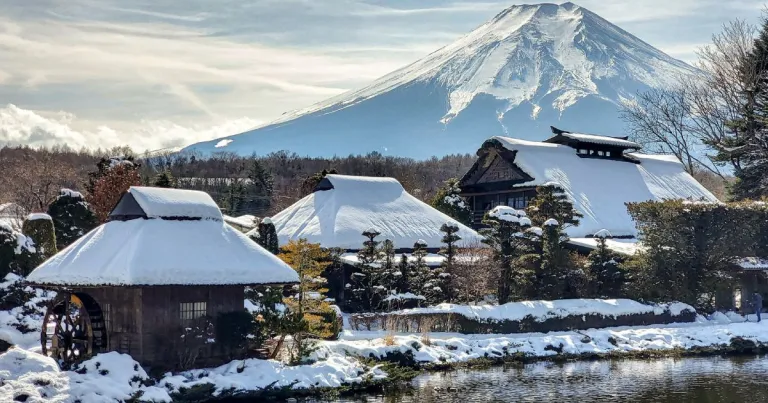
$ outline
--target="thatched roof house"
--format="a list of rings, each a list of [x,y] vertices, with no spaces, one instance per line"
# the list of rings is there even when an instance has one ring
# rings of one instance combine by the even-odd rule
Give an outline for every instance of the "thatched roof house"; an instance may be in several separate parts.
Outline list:
[[[453,223],[459,227],[459,235],[464,243],[477,243],[482,239],[475,231],[444,214],[406,192],[400,183],[392,178],[352,176],[329,174],[319,183],[314,192],[272,217],[281,244],[304,238],[327,248],[335,247],[350,251],[360,250],[364,239],[361,234],[372,228],[382,234],[377,239],[381,241],[388,239],[394,242],[395,247],[400,250],[409,250],[418,241],[424,241],[430,250],[440,248],[443,234],[440,229],[444,223]]]
[[[93,230],[36,268],[27,278],[30,283],[58,290],[60,295],[48,312],[42,340],[44,351],[62,361],[72,361],[101,351],[118,351],[130,354],[141,363],[154,364],[174,356],[183,329],[199,328],[203,321],[214,322],[219,315],[244,311],[244,287],[251,285],[297,283],[298,277],[293,269],[223,221],[220,210],[208,194],[197,191],[141,187],[130,187],[109,216],[109,221]],[[212,349],[201,357],[215,362],[224,351]],[[79,327],[65,326],[61,323],[65,320],[75,320]],[[79,312],[76,319],[65,317],[74,311]],[[72,332],[82,332],[79,337]]]
[[[486,212],[500,205],[523,209],[534,196],[537,185],[554,184],[561,188],[573,203],[575,208],[584,215],[579,225],[566,229],[571,238],[590,237],[602,230],[607,230],[615,237],[635,237],[637,233],[634,223],[628,213],[625,203],[670,199],[683,199],[717,202],[717,198],[685,171],[683,166],[674,156],[643,154],[636,152],[642,147],[624,137],[613,137],[573,133],[553,128],[554,136],[542,142],[522,140],[508,137],[494,137],[486,141],[478,151],[478,160],[460,181],[462,195],[469,200],[477,224]]]

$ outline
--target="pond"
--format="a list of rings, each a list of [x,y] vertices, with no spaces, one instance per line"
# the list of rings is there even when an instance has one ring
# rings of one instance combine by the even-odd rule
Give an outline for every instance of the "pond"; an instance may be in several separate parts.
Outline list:
[[[651,361],[629,360],[560,363],[539,363],[516,367],[497,367],[481,370],[468,370],[423,374],[413,381],[413,390],[389,396],[362,396],[337,400],[341,402],[384,402],[388,403],[415,402],[463,403],[476,402],[633,402],[682,403],[768,402],[768,358],[708,358],[661,359]]]

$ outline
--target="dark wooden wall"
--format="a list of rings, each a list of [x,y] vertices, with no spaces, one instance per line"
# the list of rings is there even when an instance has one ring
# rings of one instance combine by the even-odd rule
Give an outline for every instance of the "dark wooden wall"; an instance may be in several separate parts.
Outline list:
[[[75,291],[90,295],[100,307],[107,324],[107,351],[114,351],[129,354],[143,365],[152,365],[158,363],[165,365],[171,364],[160,360],[167,360],[169,351],[180,338],[183,326],[180,309],[181,303],[206,302],[206,315],[215,324],[218,314],[244,310],[244,286],[151,286],[149,287],[99,287],[79,289]],[[216,358],[212,349],[206,358]]]
[[[80,290],[92,297],[100,307],[106,323],[108,350],[129,354],[134,357],[139,357],[143,355],[141,337],[143,324],[141,320],[142,308],[142,289],[126,287],[100,287]]]
[[[206,302],[206,316],[210,317],[214,324],[218,314],[244,310],[244,286],[158,286],[144,288],[142,301],[143,321],[144,330],[142,343],[144,347],[143,356],[144,361],[149,362],[163,359],[173,347],[175,342],[180,338],[183,326],[180,308],[181,303],[189,303]]]

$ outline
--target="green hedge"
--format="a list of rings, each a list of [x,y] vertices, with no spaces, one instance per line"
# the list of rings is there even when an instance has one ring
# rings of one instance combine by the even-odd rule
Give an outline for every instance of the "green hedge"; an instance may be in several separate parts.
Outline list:
[[[732,290],[736,284],[736,260],[743,257],[768,257],[768,205],[760,202],[745,202],[722,204],[665,201],[656,202],[628,203],[628,211],[637,224],[640,240],[644,247],[640,254],[625,264],[632,282],[628,287],[631,297],[656,301],[680,300],[706,312],[714,309],[713,296],[720,290]]]

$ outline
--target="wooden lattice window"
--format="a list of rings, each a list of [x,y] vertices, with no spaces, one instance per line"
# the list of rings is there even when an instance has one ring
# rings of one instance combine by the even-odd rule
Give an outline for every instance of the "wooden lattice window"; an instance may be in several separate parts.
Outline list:
[[[180,303],[180,319],[183,321],[189,321],[193,320],[198,319],[207,315],[207,302],[190,302],[188,303]]]

